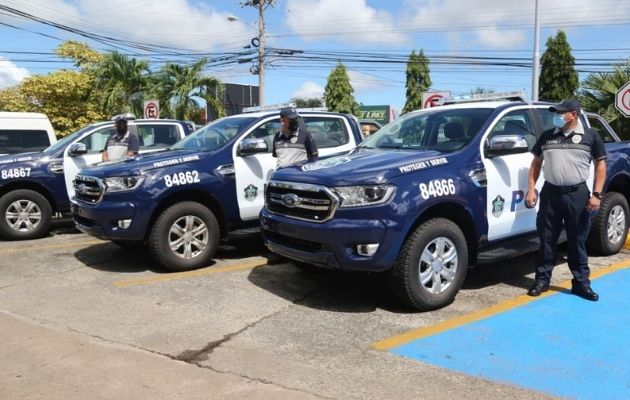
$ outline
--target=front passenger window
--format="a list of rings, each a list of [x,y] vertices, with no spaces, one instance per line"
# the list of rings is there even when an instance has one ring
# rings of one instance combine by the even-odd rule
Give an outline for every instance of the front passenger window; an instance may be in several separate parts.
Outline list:
[[[502,117],[493,128],[490,134],[490,138],[502,135],[519,135],[524,137],[527,142],[529,151],[531,150],[536,141],[536,137],[534,127],[528,112],[525,110],[517,110],[509,113]]]

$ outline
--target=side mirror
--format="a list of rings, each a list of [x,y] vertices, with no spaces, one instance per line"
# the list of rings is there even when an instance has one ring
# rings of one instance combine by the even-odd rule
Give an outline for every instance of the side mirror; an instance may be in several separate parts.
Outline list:
[[[485,157],[493,157],[512,154],[525,153],[529,151],[528,143],[524,135],[514,134],[508,135],[496,135],[486,141],[486,145],[484,151]]]
[[[72,157],[84,154],[88,153],[87,152],[87,148],[86,144],[82,143],[73,143],[70,147],[68,154]]]
[[[239,143],[238,148],[237,155],[243,156],[260,153],[264,153],[269,151],[268,145],[264,139],[258,138],[254,138],[250,139],[245,139]]]

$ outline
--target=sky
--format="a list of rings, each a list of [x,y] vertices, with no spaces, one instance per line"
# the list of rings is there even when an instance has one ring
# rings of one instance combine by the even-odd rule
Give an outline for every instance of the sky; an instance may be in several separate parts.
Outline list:
[[[346,66],[357,102],[366,105],[388,105],[400,110],[405,104],[406,62],[412,50],[423,51],[430,61],[431,91],[449,92],[454,96],[466,95],[478,88],[499,92],[522,90],[531,99],[535,34],[535,0],[277,0],[265,13],[265,104],[285,103],[296,97],[322,97],[331,70],[340,62]],[[47,74],[59,69],[74,69],[72,63],[54,56],[53,50],[65,40],[81,41],[102,52],[116,51],[150,61],[152,70],[157,71],[164,62],[191,63],[203,57],[210,59],[205,72],[227,83],[258,85],[258,75],[252,74],[257,52],[250,41],[258,35],[258,11],[235,0],[0,0],[0,89],[11,86],[32,75]],[[611,71],[613,65],[630,59],[630,0],[540,0],[539,57],[544,53],[546,40],[560,29],[566,33],[582,81],[590,73]]]

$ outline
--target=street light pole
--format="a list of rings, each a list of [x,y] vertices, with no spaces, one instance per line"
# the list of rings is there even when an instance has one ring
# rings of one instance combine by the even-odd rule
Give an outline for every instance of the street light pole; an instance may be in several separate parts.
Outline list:
[[[258,70],[259,92],[259,105],[262,106],[264,105],[265,91],[265,33],[264,10],[264,2],[260,1],[258,4],[259,19],[258,20],[258,39],[259,43],[258,50]]]
[[[533,64],[532,77],[532,96],[531,94],[532,101],[538,101],[539,81],[539,37],[540,25],[539,21],[540,13],[540,0],[535,0],[535,21],[534,44]]]

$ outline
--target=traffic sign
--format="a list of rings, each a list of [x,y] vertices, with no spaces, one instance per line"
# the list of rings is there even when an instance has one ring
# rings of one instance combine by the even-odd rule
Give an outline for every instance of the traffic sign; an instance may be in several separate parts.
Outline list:
[[[159,100],[147,100],[149,101],[144,101],[144,118],[147,119],[158,119],[159,117]]]
[[[422,108],[430,108],[439,105],[439,101],[443,98],[449,98],[451,95],[451,93],[447,91],[448,92],[424,92],[422,96]]]
[[[620,113],[626,117],[630,117],[630,82],[627,82],[616,94],[615,102],[615,106]]]

